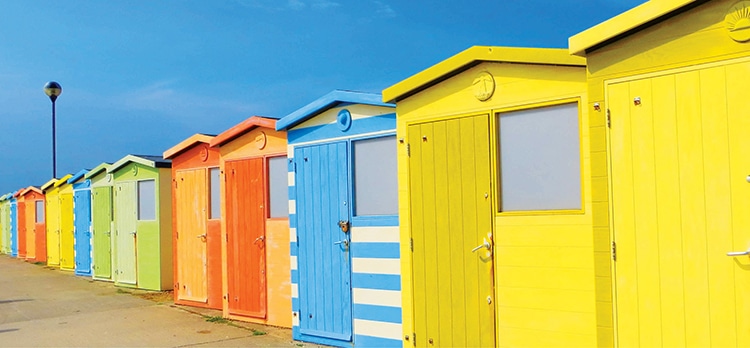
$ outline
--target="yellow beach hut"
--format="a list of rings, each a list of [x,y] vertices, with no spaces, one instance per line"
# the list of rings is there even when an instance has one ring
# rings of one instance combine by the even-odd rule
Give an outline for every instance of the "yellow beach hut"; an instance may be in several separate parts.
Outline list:
[[[570,38],[570,52],[587,58],[591,145],[594,191],[595,249],[602,252],[596,257],[597,301],[602,345],[635,346],[750,346],[750,256],[750,116],[750,101],[745,84],[750,78],[750,1],[709,1],[663,0],[648,2]]]
[[[404,345],[431,346],[596,346],[596,320],[590,177],[585,59],[568,55],[567,50],[474,46],[383,91],[383,101],[396,103],[398,151]]]
[[[60,204],[59,187],[56,183],[61,183],[66,181],[73,176],[69,174],[60,179],[53,178],[40,187],[45,195],[45,207],[46,233],[47,265],[59,267],[61,262],[61,256],[60,249],[61,245],[60,226]]]
[[[67,181],[74,176],[68,175],[62,179],[57,181],[54,186],[58,191],[59,201],[59,214],[60,258],[60,270],[75,271],[75,252],[74,247],[75,243],[74,228],[74,205],[73,198],[74,196],[73,185]]]

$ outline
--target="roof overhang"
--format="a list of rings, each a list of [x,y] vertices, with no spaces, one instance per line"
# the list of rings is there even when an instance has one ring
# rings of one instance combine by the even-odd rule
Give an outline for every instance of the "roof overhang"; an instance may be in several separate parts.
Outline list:
[[[43,194],[43,193],[39,188],[32,186],[30,186],[20,191],[18,195],[20,196],[24,196],[30,193],[34,192],[39,194]]]
[[[238,124],[221,133],[212,139],[210,143],[211,147],[221,146],[245,134],[258,127],[273,129],[276,129],[277,119],[275,118],[260,116],[252,116]]]
[[[111,163],[103,162],[92,169],[86,173],[84,177],[87,179],[90,179],[98,174],[102,172],[106,172],[111,165]]]
[[[199,134],[194,134],[171,148],[167,150],[163,153],[163,158],[169,159],[173,158],[183,152],[198,144],[209,144],[214,137],[213,135]]]
[[[276,130],[286,130],[307,120],[321,113],[342,103],[351,104],[361,104],[388,107],[395,107],[394,104],[383,102],[381,94],[341,90],[335,90],[303,107],[280,119],[276,123]]]
[[[593,48],[598,47],[633,32],[642,27],[664,18],[686,6],[692,4],[700,4],[707,0],[651,0],[636,7],[575,35],[569,38],[569,50],[570,54],[580,56],[585,56],[587,51]]]
[[[524,64],[559,65],[566,66],[586,66],[585,58],[571,56],[566,49],[506,47],[485,46],[473,46],[398,83],[384,90],[382,101],[395,102],[402,100],[483,62],[498,62]]]
[[[68,181],[69,184],[75,183],[85,177],[89,170],[85,169],[83,169],[73,175]]]
[[[108,174],[116,171],[120,168],[132,162],[155,168],[171,168],[171,160],[165,159],[159,156],[145,155],[127,155],[111,165],[107,170]]]
[[[42,191],[46,191],[47,189],[52,188],[57,181],[59,179],[53,178],[51,179],[40,187]]]
[[[60,179],[55,182],[53,186],[53,188],[55,188],[68,184],[68,180],[74,176],[71,174],[67,174]]]

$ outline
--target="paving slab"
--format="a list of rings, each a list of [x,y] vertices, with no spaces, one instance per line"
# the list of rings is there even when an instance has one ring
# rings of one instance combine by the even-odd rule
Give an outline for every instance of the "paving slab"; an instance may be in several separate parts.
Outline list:
[[[291,340],[291,330],[287,329],[234,321],[220,320],[220,311],[173,305],[171,294],[119,288],[108,282],[94,281],[90,278],[76,276],[71,273],[48,267],[29,263],[0,254],[0,347],[304,347],[319,347],[314,345]],[[211,317],[215,322],[206,321]]]

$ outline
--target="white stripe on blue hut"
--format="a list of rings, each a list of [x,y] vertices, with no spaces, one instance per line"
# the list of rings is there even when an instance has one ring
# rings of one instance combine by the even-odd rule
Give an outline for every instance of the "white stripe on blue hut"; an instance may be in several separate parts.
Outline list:
[[[293,334],[293,339],[335,346],[401,346],[401,299],[396,156],[397,147],[395,105],[383,102],[380,94],[336,90],[293,112],[277,122],[277,130],[286,130],[288,135],[289,182]]]

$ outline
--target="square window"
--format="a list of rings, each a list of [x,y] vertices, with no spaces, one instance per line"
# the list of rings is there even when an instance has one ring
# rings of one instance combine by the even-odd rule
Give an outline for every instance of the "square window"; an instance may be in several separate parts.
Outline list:
[[[45,202],[41,200],[37,200],[36,202],[35,200],[35,223],[44,223],[45,219],[44,203]]]
[[[144,181],[138,181],[137,185],[138,195],[137,199],[138,203],[138,220],[156,220],[156,207],[155,184],[155,180],[146,180]]]
[[[288,186],[288,174],[287,157],[274,157],[268,159],[268,176],[269,198],[269,218],[287,218],[288,216],[289,203]]]
[[[582,205],[579,118],[578,103],[569,103],[559,105],[507,112],[498,114],[499,134],[500,192],[500,210],[505,212],[512,211],[565,210],[580,210]]]
[[[395,135],[377,138],[353,141],[354,188],[355,216],[373,216],[398,215],[397,152],[397,144]]]

